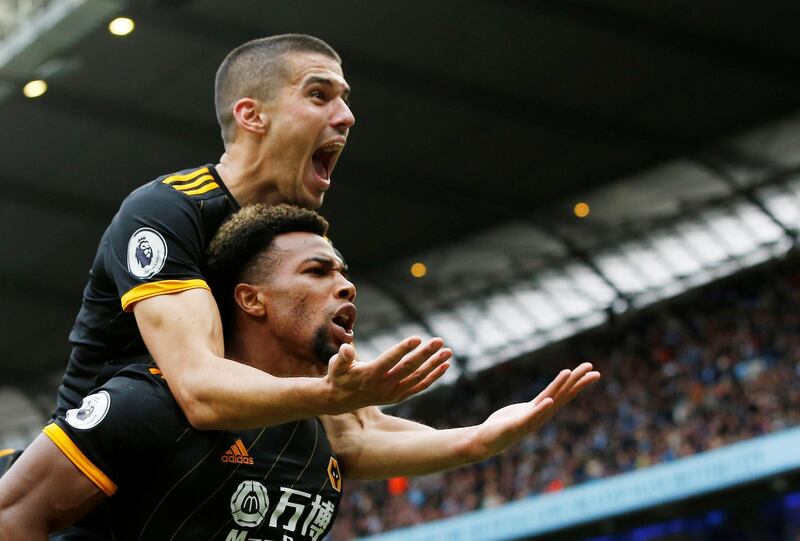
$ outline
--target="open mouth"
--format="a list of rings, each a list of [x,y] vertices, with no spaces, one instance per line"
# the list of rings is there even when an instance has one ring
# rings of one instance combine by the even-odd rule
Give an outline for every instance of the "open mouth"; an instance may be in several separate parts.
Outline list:
[[[351,337],[353,336],[353,330],[356,319],[356,309],[354,305],[350,304],[346,304],[336,312],[332,319],[332,323],[343,331],[346,336]]]
[[[312,164],[315,172],[321,179],[329,181],[331,177],[334,166],[340,153],[344,146],[344,141],[337,141],[322,146],[316,150],[312,156]]]

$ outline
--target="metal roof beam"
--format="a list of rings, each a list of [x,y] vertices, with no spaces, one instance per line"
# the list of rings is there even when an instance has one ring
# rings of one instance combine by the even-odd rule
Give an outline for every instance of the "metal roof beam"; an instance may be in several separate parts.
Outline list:
[[[695,163],[704,168],[716,177],[720,179],[730,187],[732,194],[739,194],[761,211],[767,218],[780,228],[787,237],[791,240],[795,246],[798,242],[798,238],[797,233],[790,228],[776,217],[766,206],[762,200],[758,197],[752,185],[744,187],[740,187],[732,175],[727,166],[711,158],[701,159],[696,157]]]

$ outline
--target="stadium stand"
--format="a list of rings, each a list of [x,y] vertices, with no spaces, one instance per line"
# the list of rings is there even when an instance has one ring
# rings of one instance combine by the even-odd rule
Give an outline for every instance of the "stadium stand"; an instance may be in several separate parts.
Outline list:
[[[459,382],[447,395],[423,397],[402,413],[433,424],[451,426],[478,422],[501,404],[533,397],[549,373],[565,357],[591,360],[604,373],[604,384],[563,410],[554,422],[506,454],[474,467],[417,479],[395,479],[385,483],[350,483],[333,536],[339,541],[482,509],[493,509],[505,503],[677,459],[800,424],[800,362],[800,257],[796,254],[784,262],[772,264],[711,285],[616,324],[613,328],[580,336],[523,363],[503,365]]]

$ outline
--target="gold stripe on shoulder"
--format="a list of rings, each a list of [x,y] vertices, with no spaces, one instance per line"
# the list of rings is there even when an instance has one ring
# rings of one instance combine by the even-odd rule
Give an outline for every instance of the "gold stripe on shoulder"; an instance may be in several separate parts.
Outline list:
[[[161,181],[165,184],[171,184],[174,182],[179,182],[193,179],[199,175],[203,174],[208,173],[208,166],[199,169],[186,174],[174,175],[168,177]]]
[[[124,311],[128,312],[132,310],[135,303],[145,299],[165,294],[171,294],[186,291],[192,289],[210,289],[205,280],[199,279],[189,279],[185,280],[166,280],[141,284],[131,289],[121,297],[121,304]]]
[[[200,186],[209,180],[213,181],[213,177],[209,174],[206,174],[191,182],[184,184],[172,184],[172,187],[180,191],[185,191]]]
[[[74,443],[63,429],[54,422],[44,427],[42,431],[64,454],[71,462],[99,488],[108,496],[112,496],[116,492],[117,488],[116,484],[103,472],[92,463]]]
[[[219,188],[219,184],[215,182],[210,183],[205,185],[197,189],[193,190],[186,191],[182,192],[191,196],[196,195],[200,195],[208,192],[214,189]]]
[[[15,449],[11,448],[7,448],[7,449],[0,450],[0,457],[6,456],[11,454],[15,452]]]

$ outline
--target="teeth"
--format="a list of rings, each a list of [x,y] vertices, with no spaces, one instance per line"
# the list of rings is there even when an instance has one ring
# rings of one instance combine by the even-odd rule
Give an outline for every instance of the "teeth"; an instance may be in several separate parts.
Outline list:
[[[333,320],[334,322],[341,326],[346,327],[349,325],[351,318],[347,315],[344,314],[336,316]]]
[[[344,147],[344,143],[340,142],[334,142],[329,144],[322,147],[320,149],[326,152],[334,152]]]

